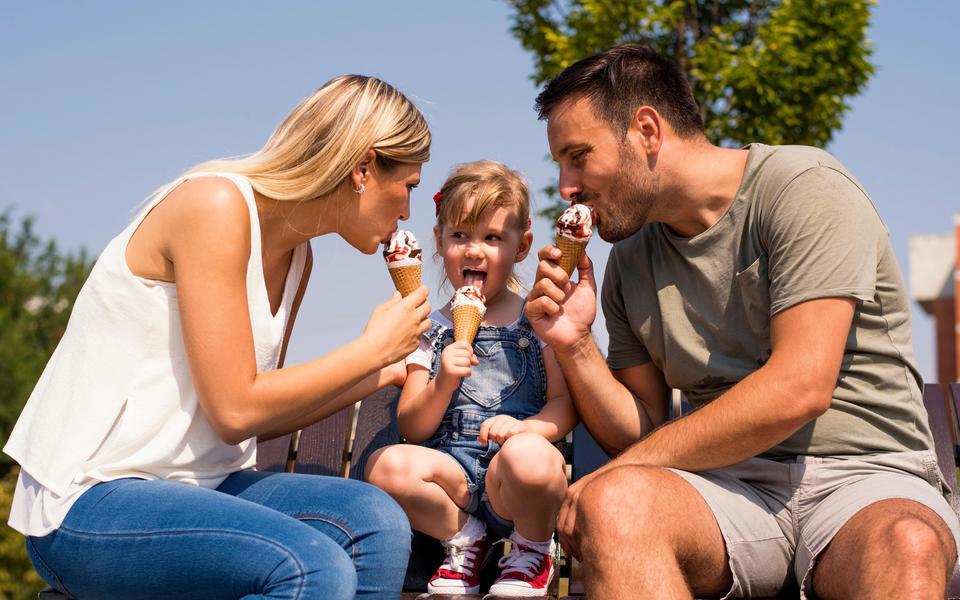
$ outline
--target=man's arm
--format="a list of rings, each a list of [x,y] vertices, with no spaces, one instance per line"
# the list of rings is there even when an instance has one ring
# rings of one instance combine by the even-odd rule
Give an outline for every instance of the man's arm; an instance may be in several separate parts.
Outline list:
[[[801,303],[778,313],[771,321],[772,354],[768,362],[711,403],[685,417],[665,425],[630,448],[605,468],[626,465],[672,467],[690,471],[700,471],[727,466],[757,455],[778,444],[829,408],[840,369],[856,303],[852,298],[822,298]]]
[[[670,391],[661,373],[652,362],[611,372],[594,340],[591,336],[563,354],[557,353],[557,358],[565,377],[577,411],[588,430],[608,455],[615,456],[633,444],[643,436],[663,424],[667,420]]]
[[[552,349],[560,366],[577,410],[588,429],[604,450],[611,455],[619,453],[666,420],[669,391],[662,374],[651,362],[611,373],[591,334],[590,328],[596,316],[596,285],[591,262],[586,252],[582,254],[578,267],[579,281],[572,284],[565,271],[555,263],[560,251],[548,245],[540,251],[537,278],[528,298],[526,313],[535,331]]]

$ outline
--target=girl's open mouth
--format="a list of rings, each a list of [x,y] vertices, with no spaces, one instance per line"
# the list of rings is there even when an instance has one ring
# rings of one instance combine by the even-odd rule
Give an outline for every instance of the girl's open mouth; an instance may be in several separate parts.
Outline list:
[[[482,290],[486,275],[485,271],[470,269],[465,269],[462,271],[463,275],[463,285],[471,285],[476,286]]]

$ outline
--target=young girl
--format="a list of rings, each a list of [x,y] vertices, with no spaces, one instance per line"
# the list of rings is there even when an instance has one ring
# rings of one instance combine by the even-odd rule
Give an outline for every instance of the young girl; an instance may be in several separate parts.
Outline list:
[[[412,444],[389,446],[375,453],[368,464],[366,478],[392,495],[404,508],[414,528],[443,541],[447,557],[427,586],[430,593],[471,594],[479,593],[479,572],[492,542],[509,536],[512,551],[500,561],[502,572],[489,593],[500,596],[544,596],[553,573],[551,554],[555,520],[567,487],[562,454],[551,444],[563,438],[578,421],[553,352],[540,342],[523,314],[524,299],[512,290],[520,289],[512,267],[526,257],[533,239],[529,227],[529,199],[526,185],[518,174],[491,160],[460,165],[437,193],[437,223],[433,231],[447,278],[454,288],[472,284],[482,288],[487,310],[473,346],[453,340],[450,304],[430,314],[433,325],[422,337],[419,349],[406,359],[408,373],[398,405],[399,432]]]

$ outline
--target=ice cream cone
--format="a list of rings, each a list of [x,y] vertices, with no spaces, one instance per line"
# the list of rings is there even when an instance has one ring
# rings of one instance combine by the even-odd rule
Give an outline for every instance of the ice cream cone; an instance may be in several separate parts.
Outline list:
[[[388,269],[391,277],[397,290],[401,293],[402,297],[406,297],[421,285],[421,276],[422,266],[419,264],[402,267]]]
[[[569,275],[571,275],[579,262],[580,257],[584,249],[587,245],[588,241],[577,241],[561,235],[557,235],[555,239],[555,245],[562,253],[557,262],[565,271]]]
[[[472,345],[477,333],[483,317],[483,313],[475,306],[469,305],[455,306],[452,311],[454,324],[454,339],[457,341],[464,341]]]

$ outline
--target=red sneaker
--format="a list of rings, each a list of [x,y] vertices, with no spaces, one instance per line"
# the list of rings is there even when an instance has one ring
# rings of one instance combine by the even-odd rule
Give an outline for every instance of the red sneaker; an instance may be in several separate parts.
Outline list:
[[[502,569],[501,574],[491,587],[489,592],[490,596],[515,597],[539,597],[546,596],[548,587],[554,575],[554,567],[549,554],[544,554],[513,541],[510,552],[499,561],[499,565]]]
[[[488,540],[484,537],[477,540],[466,540],[459,544],[454,541],[444,543],[446,554],[445,560],[428,583],[427,589],[430,594],[465,595],[470,594],[478,594],[480,589],[480,571],[490,546]]]

